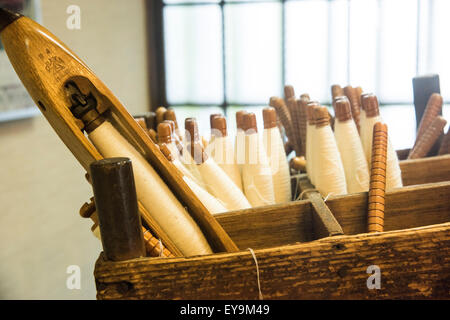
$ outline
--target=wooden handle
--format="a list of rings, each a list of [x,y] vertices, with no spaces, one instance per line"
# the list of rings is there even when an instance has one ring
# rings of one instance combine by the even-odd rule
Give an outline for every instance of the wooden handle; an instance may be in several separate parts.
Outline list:
[[[408,159],[415,159],[425,157],[443,132],[443,130],[446,124],[446,120],[441,116],[437,116],[432,122],[421,136],[409,153]]]
[[[377,122],[373,129],[373,133],[372,154],[371,165],[370,182],[368,198],[368,232],[383,232],[384,228],[385,193],[386,181],[386,168],[387,152],[388,138],[387,125]]]
[[[161,242],[154,236],[150,230],[142,226],[143,237],[146,250],[147,256],[154,257],[175,257],[165,246],[161,240]],[[98,224],[98,218],[96,210],[95,201],[93,197],[92,197],[89,202],[84,203],[80,209],[79,214],[84,218],[91,218],[94,224]]]

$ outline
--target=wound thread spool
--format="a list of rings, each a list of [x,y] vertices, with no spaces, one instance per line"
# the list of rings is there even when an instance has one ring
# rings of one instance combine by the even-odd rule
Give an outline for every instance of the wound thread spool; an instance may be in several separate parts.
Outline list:
[[[290,114],[291,120],[292,130],[292,134],[295,141],[296,147],[298,151],[298,155],[299,157],[302,149],[301,140],[299,134],[299,118],[297,100],[295,97],[290,97],[287,101],[287,106]]]
[[[211,124],[212,134],[216,136],[225,137],[227,136],[227,127],[226,118],[220,115],[216,115],[218,116],[213,117],[211,121]]]
[[[276,126],[277,118],[275,109],[271,107],[263,109],[264,130],[263,131],[263,143],[266,154],[268,158],[272,174],[272,178],[275,203],[282,203],[290,201],[292,196],[291,191],[290,174],[282,139],[278,129]]]
[[[253,208],[254,207],[273,204],[275,200],[273,186],[272,173],[268,159],[262,142],[259,137],[257,129],[256,118],[255,113],[248,113],[244,116],[245,130],[245,137],[246,141],[245,146],[245,163],[242,170],[242,177],[244,193]]]
[[[160,123],[164,121],[164,115],[167,110],[165,107],[161,106],[157,108],[155,112],[156,114],[156,126]]]
[[[241,175],[238,167],[236,163],[234,147],[230,137],[228,136],[227,131],[227,127],[226,118],[222,116],[218,116],[213,119],[212,123],[213,127],[213,132],[216,136],[212,144],[212,156],[214,160],[240,190],[242,191],[242,186]]]
[[[313,139],[315,128],[315,124],[314,120],[313,111],[314,107],[319,105],[317,101],[312,101],[306,104],[306,109],[307,123],[306,146],[306,168],[309,179],[314,186],[315,182],[314,177],[313,171],[314,173],[314,168],[313,149]]]
[[[183,178],[186,183],[191,190],[198,198],[206,208],[211,214],[215,214],[227,211],[226,207],[221,204],[216,198],[203,188],[197,183],[195,178],[191,175],[189,171],[185,169],[179,161],[176,161],[167,145],[164,143],[160,145],[160,149],[168,161],[169,160],[178,169],[183,176]]]
[[[387,152],[388,138],[388,130],[386,125],[378,121],[373,128],[373,136],[370,180],[370,184],[368,198],[368,220],[367,224],[369,233],[376,232],[384,232],[384,217],[385,201],[386,179]]]
[[[351,86],[347,86],[343,88],[344,92],[344,93],[347,97],[350,103],[352,116],[358,131],[359,133],[360,131],[360,98],[359,98],[357,90]]]
[[[373,94],[363,94],[361,97],[363,109],[365,110],[360,134],[363,147],[366,157],[369,162],[371,158],[373,135],[373,128],[376,122],[383,122],[379,112],[378,102],[377,97]],[[386,190],[402,187],[403,186],[401,172],[397,154],[392,145],[389,138],[388,140],[387,162],[386,177]]]
[[[272,97],[271,96],[269,105],[275,108],[277,113],[278,118],[280,119],[283,126],[285,130],[285,132],[289,142],[290,142],[297,154],[300,154],[300,150],[298,150],[298,148],[293,132],[292,122],[288,108],[285,103],[283,99],[278,97]]]
[[[120,261],[137,258],[145,256],[145,250],[140,217],[138,211],[137,199],[132,166],[130,159],[121,157],[104,159],[93,162],[90,166],[92,183],[103,247],[106,258],[113,261]]]
[[[443,117],[437,116],[431,123],[420,137],[413,148],[409,154],[408,159],[413,159],[422,158],[426,156],[443,132],[443,130],[447,122]]]
[[[369,186],[369,172],[367,160],[366,160],[361,142],[356,126],[352,118],[350,103],[347,97],[342,97],[335,100],[335,112],[337,120],[335,126],[335,135],[336,141],[341,157],[344,168],[347,186],[347,190],[349,193],[364,192],[368,190]]]
[[[107,157],[125,156],[129,158],[133,161],[133,168],[137,195],[140,202],[145,208],[156,222],[172,241],[182,254],[187,256],[192,255],[210,254],[212,251],[200,228],[189,214],[186,209],[179,201],[159,175],[142,155],[118,132],[110,122],[105,121],[88,135],[89,139],[99,151],[102,156]]]
[[[429,126],[430,126],[434,119],[442,113],[443,99],[441,95],[437,93],[433,93],[430,97],[419,125],[414,146],[415,146],[421,137],[425,132]]]
[[[295,93],[294,89],[292,85],[285,85],[284,90],[285,98],[286,102],[289,98],[294,97],[295,97]]]
[[[172,129],[170,123],[162,122],[160,123],[159,123],[157,127],[158,133],[158,141],[161,145],[161,143],[170,144],[173,142],[172,137]]]
[[[301,142],[301,149],[300,151],[301,155],[305,156],[306,154],[306,149],[307,119],[306,106],[309,101],[309,99],[305,97],[303,97],[298,100],[297,101],[297,107],[298,127],[298,131],[297,136],[300,138]]]
[[[344,91],[340,85],[336,84],[335,84],[331,86],[332,101],[333,101],[337,98],[336,97],[345,95],[344,92]]]

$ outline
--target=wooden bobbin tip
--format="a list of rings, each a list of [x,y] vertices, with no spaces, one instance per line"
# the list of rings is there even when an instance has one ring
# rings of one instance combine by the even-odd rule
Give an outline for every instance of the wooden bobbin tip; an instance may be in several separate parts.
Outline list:
[[[272,107],[268,107],[263,109],[263,116],[264,128],[267,129],[273,128],[277,126],[277,119],[276,110]]]
[[[212,119],[211,128],[215,130],[217,132],[215,133],[220,133],[221,137],[223,137],[227,136],[227,127],[226,118],[220,115],[218,116],[216,116]]]
[[[236,123],[237,129],[243,129],[244,127],[244,115],[248,112],[244,110],[241,110],[236,112]]]
[[[248,133],[252,133],[257,132],[257,128],[256,115],[253,113],[246,113],[244,116],[244,130],[247,131],[251,131]]]
[[[335,115],[338,120],[342,122],[345,121],[352,119],[352,116],[350,103],[347,97],[340,97],[335,100]]]
[[[170,123],[164,122],[162,122],[158,124],[157,129],[158,137],[158,141],[161,143],[171,143],[172,141],[172,129]]]

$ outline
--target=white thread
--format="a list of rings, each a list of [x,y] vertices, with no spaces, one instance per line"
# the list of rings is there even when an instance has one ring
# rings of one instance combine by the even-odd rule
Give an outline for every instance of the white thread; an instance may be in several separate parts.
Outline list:
[[[246,134],[245,153],[245,162],[242,174],[245,194],[252,207],[262,206],[274,204],[275,200],[271,169],[261,141],[259,138],[258,133],[254,132],[255,133]]]
[[[333,194],[333,192],[330,192],[330,194],[329,192],[325,198],[323,198],[324,202],[326,202],[331,194]]]
[[[250,208],[251,206],[248,200],[242,192],[233,182],[220,167],[216,164],[212,158],[208,158],[204,163],[198,165],[198,169],[207,187],[215,197],[223,203],[228,210],[240,210]]]
[[[259,300],[263,300],[263,297],[260,284],[260,280],[259,269],[258,262],[256,256],[256,255],[253,250],[254,249],[248,248],[247,248],[251,253],[255,263],[256,267],[257,277],[257,281],[259,296]]]
[[[214,160],[218,165],[222,169],[241,191],[243,191],[240,171],[236,163],[235,156],[235,151],[229,136],[220,137],[216,136],[211,145],[212,152],[211,153]]]
[[[363,192],[368,191],[370,178],[368,164],[356,126],[353,120],[349,118],[349,120],[342,122],[338,120],[336,121],[334,134],[335,134],[336,141],[341,157],[344,169],[347,186],[347,192],[352,193]]]
[[[288,163],[281,136],[278,127],[263,130],[263,143],[266,154],[268,158],[271,170],[272,176],[274,196],[275,203],[283,203],[291,201],[292,195],[290,176]]]
[[[386,191],[395,188],[399,188],[403,186],[402,181],[401,171],[397,155],[391,143],[390,139],[388,134],[388,144],[386,166]],[[365,117],[361,127],[361,140],[368,163],[369,170],[371,160],[372,150],[373,128],[376,122],[383,122],[381,116],[376,116],[374,117]]]
[[[95,146],[104,157],[127,157],[131,159],[132,163],[137,195],[138,199],[163,230],[185,256],[208,254],[213,253],[206,239],[198,226],[193,219],[158,174],[137,150],[114,128],[110,122],[106,121],[89,134],[89,138]]]
[[[198,185],[191,179],[187,176],[184,176],[183,179],[191,190],[208,210],[212,214],[216,214],[228,211],[227,209],[219,200],[204,189]]]
[[[307,126],[306,147],[306,168],[308,177],[311,183],[314,185],[313,174],[313,146],[312,147],[313,141],[313,132],[314,126],[309,124]]]
[[[314,149],[313,153],[314,165],[313,173],[315,178],[315,186],[324,197],[332,191],[335,195],[346,194],[347,190],[344,170],[339,151],[332,131],[330,125],[326,125],[315,129],[314,138]]]

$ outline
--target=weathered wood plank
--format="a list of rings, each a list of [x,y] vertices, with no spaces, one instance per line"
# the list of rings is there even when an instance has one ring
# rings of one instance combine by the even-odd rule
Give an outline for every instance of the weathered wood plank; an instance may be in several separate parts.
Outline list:
[[[272,247],[300,242],[306,242],[318,239],[314,232],[312,219],[313,211],[310,202],[305,200],[276,205],[266,206],[255,209],[250,209],[220,214],[215,216],[218,221],[240,249],[244,250],[249,247],[255,249]]]
[[[441,156],[436,156],[417,159],[400,161],[400,166],[402,173],[402,179],[405,186],[446,181],[450,181],[450,155],[443,155]]]
[[[394,190],[386,193],[385,220],[385,231],[398,230],[442,223],[450,221],[450,182],[444,182],[440,183],[407,187]],[[366,232],[367,218],[367,193],[360,193],[345,196],[331,197],[326,203],[343,229],[345,234],[353,235]]]
[[[331,237],[312,242],[268,249],[254,250],[258,260],[262,293],[265,299],[429,299],[433,298],[450,299],[450,223],[421,228],[372,234],[363,234]],[[98,259],[95,270],[96,281],[99,299],[258,299],[255,263],[249,251],[243,251],[236,253],[219,254],[191,258],[153,259],[139,259],[116,263],[104,261],[102,256]],[[367,289],[367,281],[369,275],[365,272],[370,265],[379,266],[381,273],[381,289]]]

